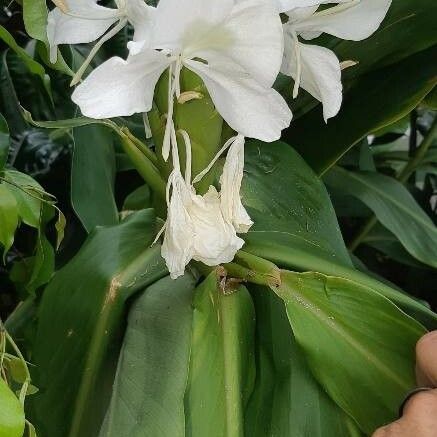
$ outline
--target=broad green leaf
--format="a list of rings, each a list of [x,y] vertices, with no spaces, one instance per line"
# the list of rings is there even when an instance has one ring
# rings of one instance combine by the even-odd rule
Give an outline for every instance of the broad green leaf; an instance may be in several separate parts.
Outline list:
[[[437,227],[417,203],[404,185],[392,178],[379,173],[369,172],[348,171],[340,167],[336,167],[327,174],[326,182],[359,199],[373,211],[381,224],[396,236],[410,254],[422,262],[437,268]]]
[[[309,365],[316,378],[324,387],[335,402],[354,418],[365,433],[370,434],[378,427],[397,418],[399,405],[406,393],[415,386],[415,376],[414,367],[416,342],[426,331],[419,323],[402,312],[386,298],[369,288],[360,285],[351,280],[314,273],[296,273],[283,271],[282,284],[275,292],[284,300],[289,320],[297,341],[304,351]]]
[[[192,304],[195,285],[195,281],[192,276],[187,274],[176,282],[168,277],[157,282],[145,290],[132,306],[121,352],[110,405],[100,435],[102,437],[119,437],[124,435],[141,436],[154,436],[185,437],[184,396],[188,377],[191,343],[191,332],[193,315]]]
[[[114,195],[115,167],[115,155],[111,133],[107,128],[96,125],[78,128],[74,129],[74,149],[73,153],[71,193],[73,208],[87,231],[92,231],[95,226],[116,224],[118,220],[118,213]]]
[[[25,425],[25,421],[24,410],[18,399],[10,389],[2,378],[0,376],[0,437],[22,437]]]
[[[386,296],[411,315],[415,316],[430,329],[437,329],[437,315],[420,303],[394,288],[354,268],[344,245],[330,200],[325,188],[320,180],[297,153],[287,144],[279,142],[268,144],[257,142],[249,142],[246,149],[245,177],[242,189],[242,199],[256,225],[244,237],[246,241],[245,251],[267,259],[282,267],[300,271],[314,271],[330,275],[353,279],[357,283],[368,286]]]
[[[152,209],[131,214],[126,220],[115,226],[105,228],[99,227],[94,230],[77,255],[61,270],[57,272],[44,292],[39,310],[39,323],[34,347],[33,366],[35,385],[40,388],[40,392],[28,400],[31,405],[31,421],[47,435],[54,437],[95,437],[98,433],[108,406],[124,323],[123,318],[127,299],[167,274],[158,246],[150,247],[156,233],[156,222]]]
[[[9,190],[7,186],[4,183],[0,185],[0,243],[3,247],[3,258],[13,245],[15,232],[19,222],[17,203],[14,196]]]
[[[194,305],[192,344],[189,379],[185,401],[186,413],[186,435],[193,437],[236,437],[244,436],[244,410],[253,387],[255,374],[254,351],[254,327],[255,317],[252,299],[245,287],[239,287],[233,294],[225,295],[218,285],[218,273],[213,271],[197,290]]]
[[[401,119],[413,110],[433,88],[437,82],[437,66],[435,62],[430,62],[437,57],[437,45],[406,59],[397,64],[368,74],[362,77],[346,95],[340,114],[325,124],[320,107],[294,122],[286,132],[285,139],[296,147],[310,166],[319,174],[323,174],[331,167],[352,147],[369,134]],[[383,95],[384,104],[380,104]]]
[[[10,145],[10,135],[8,126],[6,121],[0,113],[0,171],[2,171],[6,163],[9,151]]]
[[[301,350],[291,332],[285,309],[281,300],[263,287],[251,287],[256,309],[257,331],[256,342],[257,364],[255,388],[246,411],[246,435],[253,437],[278,436],[297,437],[358,437],[362,435],[354,421],[333,402],[312,375]]]

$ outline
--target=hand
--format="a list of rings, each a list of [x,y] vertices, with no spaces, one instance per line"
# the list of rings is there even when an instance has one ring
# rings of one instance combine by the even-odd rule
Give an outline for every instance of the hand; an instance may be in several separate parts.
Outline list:
[[[392,423],[377,430],[372,437],[437,437],[437,389],[427,391],[420,392],[412,396],[405,405],[402,418]],[[418,341],[416,348],[416,374],[418,386],[423,387],[437,387],[437,330],[427,334]]]

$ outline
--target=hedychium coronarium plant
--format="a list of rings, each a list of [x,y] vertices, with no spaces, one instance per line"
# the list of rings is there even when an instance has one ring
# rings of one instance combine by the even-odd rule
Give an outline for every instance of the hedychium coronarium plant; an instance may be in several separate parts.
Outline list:
[[[387,136],[386,126],[394,126],[427,98],[432,108],[435,76],[430,60],[434,54],[423,0],[53,0],[22,0],[24,23],[32,42],[24,50],[2,37],[38,81],[43,97],[28,99],[18,91],[17,111],[0,106],[0,176],[0,243],[12,265],[8,281],[17,286],[24,301],[0,327],[0,437],[22,437],[24,427],[41,437],[246,437],[346,437],[371,436],[375,429],[395,419],[401,399],[414,385],[414,345],[427,329],[437,328],[437,316],[427,305],[369,271],[352,252],[382,239],[379,247],[393,254],[396,237],[397,260],[436,269],[437,232],[429,216],[419,207],[405,185],[430,157],[436,133],[435,121],[422,128],[423,144],[411,155],[386,147],[379,153],[369,147]],[[67,202],[58,205],[34,179],[19,172],[20,155],[9,143],[30,141],[34,129],[46,143],[61,141],[73,150]],[[37,230],[36,243],[27,257],[14,248],[14,234],[20,223]],[[354,234],[348,252],[337,219],[353,209],[345,235]],[[49,230],[54,216],[61,254],[56,258]],[[5,54],[0,75],[11,87],[10,72]],[[417,47],[404,35],[404,24],[418,35]],[[13,419],[6,423],[1,412],[2,401]],[[27,400],[27,389],[40,390]],[[45,112],[35,102],[49,102]],[[356,208],[355,197],[366,205]],[[406,237],[406,223],[414,223]],[[69,75],[67,85],[58,76]],[[26,373],[23,380],[14,365]],[[65,206],[67,221],[59,211]]]
[[[72,98],[86,116],[94,118],[106,118],[151,112],[157,83],[166,70],[164,93],[167,97],[164,117],[162,143],[159,147],[164,163],[172,156],[171,172],[168,176],[166,200],[168,209],[162,252],[172,277],[176,278],[184,274],[185,267],[192,259],[214,266],[230,262],[244,243],[236,232],[247,232],[253,224],[239,197],[244,161],[244,136],[269,142],[280,139],[282,129],[289,125],[292,117],[291,111],[283,98],[272,86],[279,72],[283,55],[283,35],[281,21],[274,5],[262,0],[249,0],[236,3],[232,0],[217,2],[187,1],[184,10],[179,10],[177,1],[161,1],[153,14],[153,22],[147,39],[129,43],[130,52],[127,60],[113,57],[95,69],[74,91]],[[219,116],[237,134],[223,144],[219,141],[209,145],[211,150],[198,156],[193,153],[190,136],[182,123],[175,124],[175,104],[183,105],[194,99],[204,99],[208,94]],[[231,163],[225,165],[220,192],[211,185],[206,193],[197,194],[194,185],[210,172],[217,160],[229,147]],[[202,91],[181,89],[181,71],[186,69],[199,77],[203,83]],[[178,148],[182,142],[184,149],[184,176],[182,172]],[[206,167],[200,173],[192,175],[192,168]]]

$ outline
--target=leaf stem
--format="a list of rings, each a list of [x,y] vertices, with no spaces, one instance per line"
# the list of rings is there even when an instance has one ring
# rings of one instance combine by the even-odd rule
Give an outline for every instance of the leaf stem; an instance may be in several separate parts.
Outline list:
[[[411,176],[417,169],[425,157],[437,134],[437,118],[436,116],[428,133],[422,142],[420,146],[416,151],[413,156],[404,168],[399,174],[396,179],[401,183],[404,184],[408,181]],[[353,252],[360,246],[366,237],[378,222],[377,216],[372,215],[365,223],[357,235],[348,246],[349,250]]]

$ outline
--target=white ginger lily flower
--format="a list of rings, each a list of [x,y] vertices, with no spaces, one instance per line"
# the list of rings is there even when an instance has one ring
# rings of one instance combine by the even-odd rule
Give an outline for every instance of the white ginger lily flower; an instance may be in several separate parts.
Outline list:
[[[56,62],[58,45],[63,44],[70,44],[89,43],[97,40],[101,37],[72,81],[72,85],[78,83],[82,75],[101,46],[120,31],[130,22],[135,28],[134,40],[147,40],[150,32],[152,15],[154,8],[146,4],[144,0],[115,0],[116,9],[104,7],[98,4],[96,0],[63,0],[61,4],[50,12],[48,17],[47,34],[50,47],[50,59],[52,63]]]
[[[219,194],[214,187],[210,187],[208,192],[203,196],[197,195],[191,182],[191,144],[187,133],[182,131],[186,146],[187,158],[185,180],[180,171],[176,139],[173,124],[171,130],[172,157],[174,169],[169,178],[167,189],[168,214],[166,223],[163,229],[165,233],[161,253],[165,260],[171,276],[174,279],[184,274],[186,265],[193,259],[209,266],[215,266],[232,261],[237,251],[244,245],[244,241],[236,235],[236,231],[231,222],[227,220],[222,211]]]
[[[280,68],[283,54],[283,39],[281,22],[274,6],[263,0],[245,0],[235,4],[234,0],[160,0],[154,15],[154,25],[149,41],[142,44],[133,44],[127,61],[116,56],[96,68],[74,92],[72,98],[80,107],[83,114],[98,119],[151,111],[155,85],[162,73],[170,67],[169,102],[168,121],[162,153],[167,160],[170,149],[170,126],[172,122],[174,96],[180,97],[179,75],[182,67],[186,67],[202,78],[218,111],[232,128],[243,135],[270,142],[279,138],[282,130],[288,126],[292,117],[291,112],[284,100],[272,87]]]
[[[300,42],[299,36],[305,40],[311,40],[325,33],[347,40],[358,41],[366,39],[378,29],[385,16],[391,4],[391,0],[355,0],[341,1],[287,0],[280,0],[286,5],[296,4],[309,6],[302,8],[295,8],[287,12],[289,20],[284,26],[284,37],[285,41],[284,60],[280,71],[296,80],[293,95],[297,96],[299,87],[303,88],[317,99],[322,102],[325,121],[339,113],[342,101],[341,64],[334,52],[326,48]],[[325,3],[342,3],[335,6],[318,11],[319,5]]]

